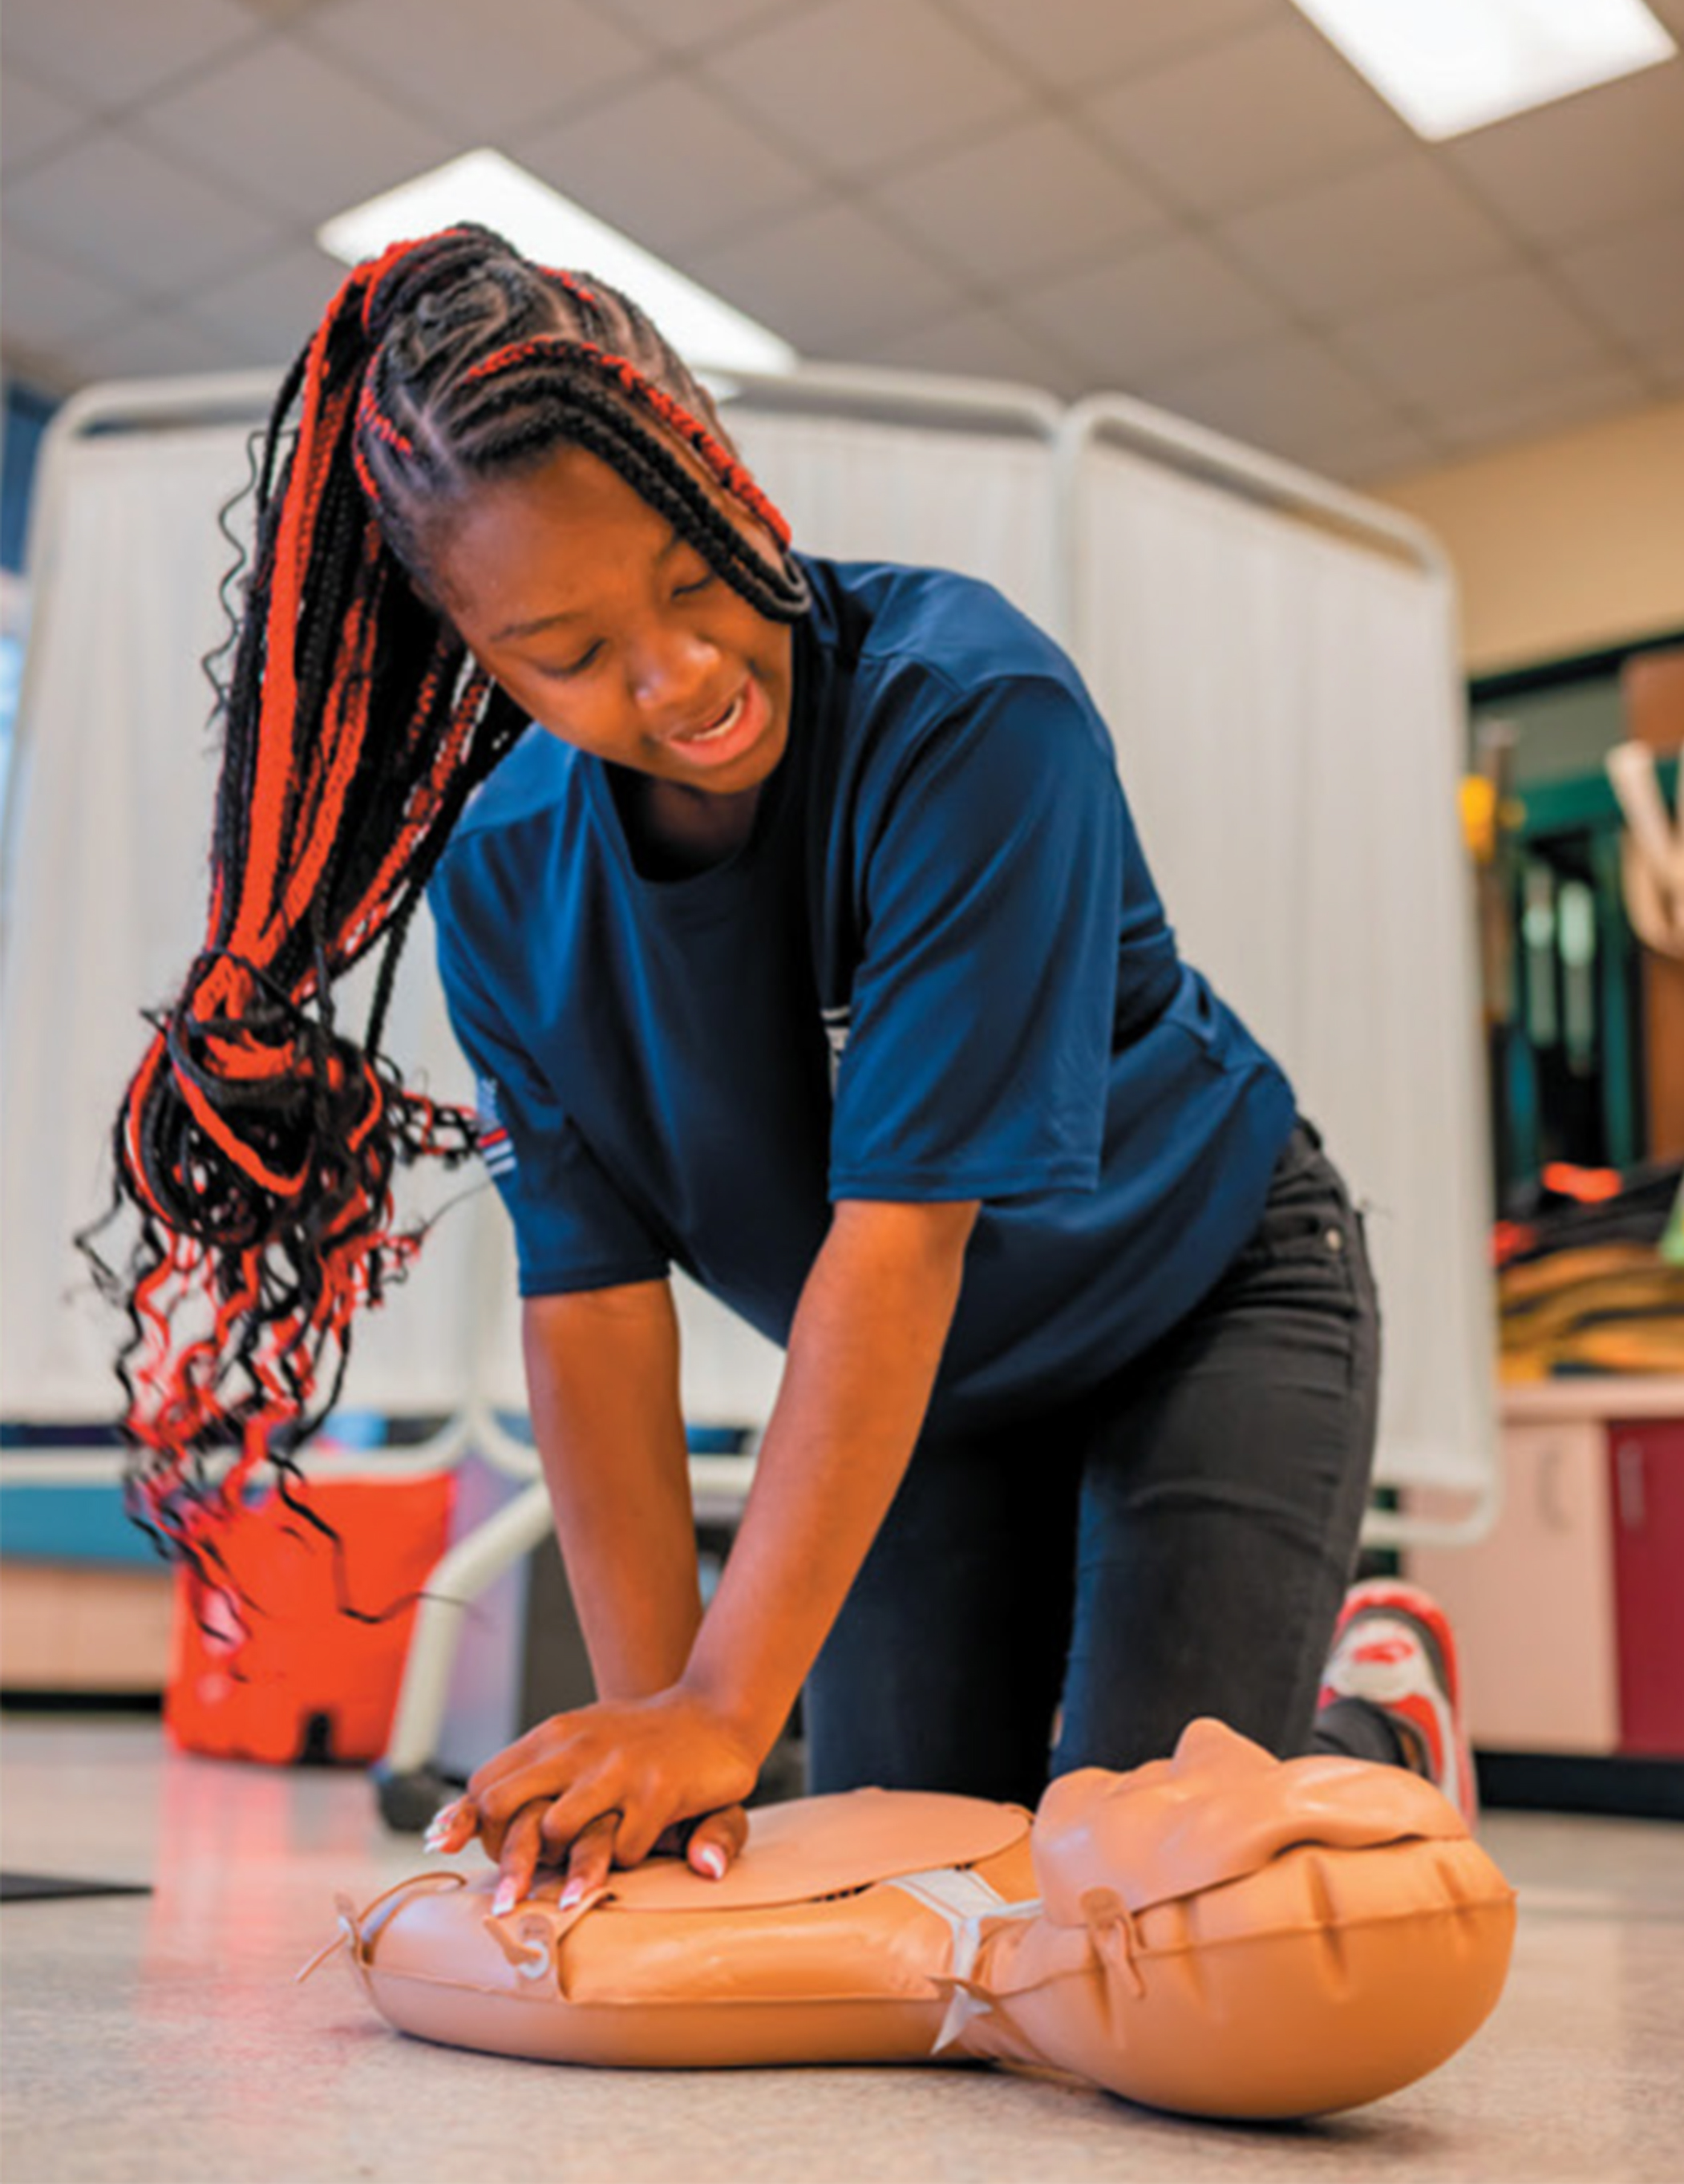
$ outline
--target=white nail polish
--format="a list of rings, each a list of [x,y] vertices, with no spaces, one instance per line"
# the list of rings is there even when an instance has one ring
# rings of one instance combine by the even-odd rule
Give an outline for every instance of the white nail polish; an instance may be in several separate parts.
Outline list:
[[[717,1880],[722,1877],[726,1869],[726,1859],[724,1851],[715,1844],[704,1847],[699,1854],[696,1862],[698,1868],[708,1876]]]
[[[558,1908],[562,1909],[569,1908],[581,1900],[585,1892],[583,1882],[577,1879],[569,1879],[565,1884],[558,1898]]]
[[[511,1880],[500,1882],[494,1894],[493,1903],[493,1915],[503,1916],[513,1910],[516,1899],[516,1886]]]

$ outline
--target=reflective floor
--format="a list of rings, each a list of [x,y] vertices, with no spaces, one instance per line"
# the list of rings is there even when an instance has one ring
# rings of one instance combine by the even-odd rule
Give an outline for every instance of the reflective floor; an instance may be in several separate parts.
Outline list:
[[[292,1975],[333,1932],[336,1891],[362,1899],[424,1863],[412,1839],[387,1835],[360,1775],[254,1768],[167,1755],[154,1722],[18,1719],[0,1727],[0,1861],[11,1869],[151,1883],[150,1896],[7,1903],[0,1912],[3,2175],[14,2184],[128,2179],[463,2184],[461,2180],[612,2180],[612,2184],[910,2180],[1345,2179],[1673,2180],[1684,2172],[1684,1825],[1494,1814],[1482,1838],[1521,1893],[1517,1954],[1505,2000],[1473,2044],[1426,2081],[1349,2115],[1306,2126],[1256,2128],[1182,2123],[1062,2082],[965,2070],[661,2074],[599,2072],[507,2062],[404,2041],[369,2011],[339,1960],[301,1987]]]

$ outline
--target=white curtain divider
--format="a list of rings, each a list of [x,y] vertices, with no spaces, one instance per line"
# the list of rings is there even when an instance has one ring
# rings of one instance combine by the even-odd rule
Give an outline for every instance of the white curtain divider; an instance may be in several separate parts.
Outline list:
[[[1430,537],[1387,510],[1141,404],[1101,398],[1070,413],[1061,443],[1076,654],[1111,724],[1147,853],[1187,953],[1281,1060],[1369,1214],[1386,1334],[1378,1479],[1464,1492],[1470,1531],[1493,1518],[1497,1490],[1492,1292],[1484,1256],[1490,1182],[1477,1033],[1472,894],[1456,817],[1464,731],[1453,584]],[[1370,1521],[1370,1538],[1426,1531],[1381,1517]]]
[[[123,1323],[98,1296],[70,1237],[109,1204],[112,1119],[149,1034],[139,1011],[171,998],[204,935],[208,900],[208,848],[217,754],[202,659],[227,635],[218,592],[234,552],[216,517],[248,477],[248,426],[227,424],[75,432],[56,452],[35,573],[36,599],[8,816],[3,997],[0,997],[0,1190],[6,1231],[0,1315],[0,1379],[7,1415],[45,1423],[109,1416],[120,1398],[109,1364]],[[441,1222],[390,1312],[368,1313],[360,1326],[346,1401],[404,1418],[454,1412],[473,1377],[477,1221],[460,1212]],[[449,1099],[471,1094],[430,967],[431,932],[417,917],[390,1011],[388,1050],[413,1064],[412,1080]],[[446,1177],[430,1162],[422,1178],[400,1178],[401,1212],[424,1219],[446,1198],[483,1187],[474,1167]],[[348,1024],[365,1022],[376,966],[367,963],[338,992]],[[109,1256],[131,1230],[118,1223],[97,1240]]]
[[[1091,402],[1068,414],[1033,391],[895,373],[811,371],[790,381],[744,379],[727,414],[733,435],[804,545],[828,554],[944,563],[985,577],[1073,646],[1112,725],[1147,848],[1188,951],[1279,1051],[1373,1215],[1388,1334],[1380,1473],[1386,1480],[1467,1489],[1482,1524],[1496,1501],[1488,1284],[1481,1258],[1487,1184],[1465,874],[1455,833],[1460,718],[1451,586],[1427,534],[1324,482],[1132,402]],[[231,557],[215,513],[248,476],[248,437],[269,405],[270,380],[239,377],[92,390],[67,406],[48,435],[31,555],[35,615],[8,811],[0,931],[0,1207],[4,1217],[0,1384],[8,1418],[86,1422],[113,1414],[114,1318],[93,1295],[69,1235],[106,1204],[114,1108],[147,1035],[137,1011],[172,994],[203,932],[214,754],[199,657],[225,634],[216,593]],[[361,1324],[343,1401],[399,1418],[471,1415],[490,1454],[528,1462],[489,1414],[524,1409],[510,1240],[491,1189],[469,1170],[399,1178],[401,1218],[469,1193],[436,1227],[411,1278]],[[779,1361],[769,1344],[681,1281],[686,1410],[694,1421],[758,1427],[770,1410]],[[386,1042],[410,1078],[444,1099],[466,1098],[469,1081],[446,1026],[424,912],[407,945]],[[341,1002],[349,1025],[365,1017],[368,966]]]

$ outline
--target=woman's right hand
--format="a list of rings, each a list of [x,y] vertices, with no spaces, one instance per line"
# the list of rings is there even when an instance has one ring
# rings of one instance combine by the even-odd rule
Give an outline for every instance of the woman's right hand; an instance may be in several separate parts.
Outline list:
[[[499,1914],[530,1892],[538,1875],[547,1869],[564,1871],[565,1880],[559,1902],[563,1908],[608,1884],[620,1816],[609,1813],[589,1825],[571,1844],[565,1867],[556,1868],[541,1834],[541,1822],[551,1800],[533,1799],[501,1823],[483,1819],[471,1798],[465,1797],[441,1808],[425,1837],[427,1849],[449,1856],[464,1849],[477,1836],[502,1873],[493,1908]],[[744,1847],[749,1829],[744,1808],[734,1805],[669,1828],[655,1844],[654,1855],[682,1856],[694,1872],[709,1880],[721,1879]]]

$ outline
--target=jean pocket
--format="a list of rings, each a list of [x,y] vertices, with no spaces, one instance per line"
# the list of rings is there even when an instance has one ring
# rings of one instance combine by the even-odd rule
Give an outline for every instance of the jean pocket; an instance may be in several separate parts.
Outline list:
[[[1355,1317],[1361,1308],[1355,1260],[1363,1249],[1358,1219],[1337,1173],[1325,1154],[1297,1132],[1276,1170],[1263,1216],[1224,1278],[1224,1289],[1243,1288],[1248,1301],[1334,1310]]]

